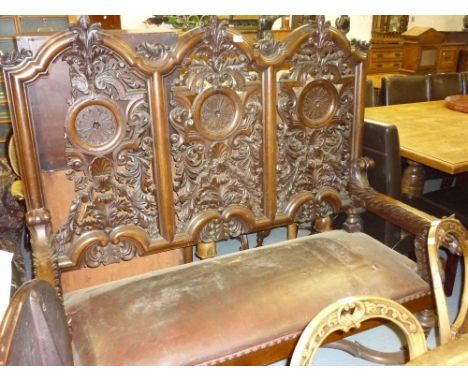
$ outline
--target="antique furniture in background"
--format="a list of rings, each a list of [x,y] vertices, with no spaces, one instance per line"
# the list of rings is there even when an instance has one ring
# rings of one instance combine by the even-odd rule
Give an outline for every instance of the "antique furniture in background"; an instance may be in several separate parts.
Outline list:
[[[413,74],[418,73],[422,74],[433,73],[448,73],[457,71],[458,57],[460,51],[466,43],[460,42],[446,42],[444,33],[436,31],[435,29],[426,27],[414,27],[400,35],[403,39],[403,51],[402,56],[403,58],[400,72]]]
[[[460,245],[460,250],[456,254],[463,258],[466,265],[468,257],[468,232],[455,221],[450,218],[432,222],[429,233],[428,250],[432,281],[435,296],[438,315],[438,330],[439,346],[432,350],[427,351],[424,333],[416,318],[409,311],[399,304],[379,296],[350,296],[330,305],[324,309],[312,319],[304,331],[294,352],[291,362],[291,366],[306,365],[312,365],[315,353],[327,337],[338,331],[348,331],[361,325],[367,320],[377,317],[393,322],[405,335],[410,357],[409,366],[468,366],[468,271],[465,266],[464,284],[462,288],[461,303],[457,314],[452,324],[448,310],[445,296],[442,286],[441,266],[438,251],[448,232],[450,237]]]
[[[373,15],[371,35],[371,46],[368,57],[369,63],[368,74],[381,73],[394,73],[398,72],[401,66],[402,52],[401,35],[407,28],[409,16],[404,15]]]
[[[468,153],[466,143],[468,139],[468,131],[466,127],[468,120],[468,114],[451,110],[445,106],[445,100],[434,101],[413,103],[367,108],[365,112],[365,120],[385,122],[397,126],[400,142],[400,150],[401,156],[407,159],[409,165],[405,170],[403,177],[402,191],[411,197],[418,197],[422,195],[424,180],[423,164],[448,174],[458,174],[468,171]]]
[[[62,31],[68,28],[71,22],[73,22],[75,18],[71,16],[49,15],[34,16],[28,15],[23,15],[19,16],[0,16],[0,51],[7,53],[17,50],[16,43],[16,36],[23,33],[42,33],[49,34],[55,32]]]
[[[265,364],[289,357],[301,331],[313,315],[340,296],[363,294],[370,290],[402,303],[413,312],[418,312],[426,329],[432,325],[432,301],[425,248],[426,233],[434,218],[370,188],[365,174],[373,161],[361,157],[365,83],[365,55],[352,49],[345,36],[320,17],[292,32],[282,44],[267,39],[253,44],[213,16],[208,25],[188,31],[172,43],[158,41],[156,35],[137,36],[104,31],[84,17],[68,31],[53,36],[33,55],[24,51],[1,59],[12,108],[12,118],[21,175],[25,185],[27,210],[26,220],[31,236],[36,279],[48,282],[63,299],[63,308],[73,330],[60,337],[60,349],[73,347],[73,364]],[[415,235],[417,264],[359,231],[359,214],[365,209]],[[7,350],[23,339],[18,306],[33,293],[51,295],[39,283],[31,283],[17,293],[2,325],[1,363],[25,363],[30,359],[13,356]],[[289,240],[216,258],[216,242],[286,226]],[[92,278],[93,288],[80,289],[65,283],[77,273],[98,270],[105,274],[124,267],[136,269],[135,275],[108,283]],[[164,270],[137,266],[143,262],[163,259],[171,249],[187,263],[192,261],[192,246],[202,260]],[[320,233],[297,239],[297,225],[308,221]],[[346,212],[345,230],[332,230],[332,215]],[[66,353],[52,362],[69,363]],[[279,74],[287,61],[292,68]],[[41,340],[56,344],[56,337]],[[40,336],[30,332],[31,342]]]
[[[29,33],[34,32],[43,35],[50,35],[51,33],[64,30],[68,28],[72,18],[68,16],[24,16],[0,16],[0,54],[7,54],[11,52],[19,50],[17,44],[18,35],[25,33]],[[0,158],[5,157],[6,147],[6,141],[11,131],[11,125],[8,107],[8,103],[4,87],[3,75],[0,72]]]

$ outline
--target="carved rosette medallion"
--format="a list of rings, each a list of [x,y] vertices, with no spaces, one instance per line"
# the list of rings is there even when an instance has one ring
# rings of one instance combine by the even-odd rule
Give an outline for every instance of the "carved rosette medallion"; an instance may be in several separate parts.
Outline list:
[[[84,98],[81,102],[77,102],[74,107],[70,109],[67,118],[66,131],[71,143],[75,146],[87,153],[104,153],[113,149],[121,140],[123,133],[122,127],[123,119],[116,105],[105,98]]]
[[[242,107],[241,101],[235,92],[226,88],[218,89],[212,88],[205,91],[198,97],[194,103],[194,118],[195,126],[200,133],[209,139],[223,139],[229,136],[236,128],[240,121],[240,111]]]
[[[314,128],[322,127],[329,123],[334,116],[335,115],[338,103],[338,94],[336,88],[331,82],[323,80],[317,80],[311,82],[304,87],[299,98],[299,104],[298,111],[301,121],[309,127]]]

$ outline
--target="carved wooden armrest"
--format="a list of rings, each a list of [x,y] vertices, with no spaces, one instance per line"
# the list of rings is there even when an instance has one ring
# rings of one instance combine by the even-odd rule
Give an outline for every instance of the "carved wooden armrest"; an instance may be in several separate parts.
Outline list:
[[[31,236],[31,244],[35,279],[43,280],[47,282],[56,289],[57,293],[61,296],[60,280],[59,276],[58,259],[53,249],[51,240],[52,236],[50,220],[51,219],[49,211],[43,208],[28,211],[26,215],[26,223],[29,229]]]
[[[374,163],[372,159],[368,158],[360,158],[353,167],[352,172],[352,179],[350,183],[350,193],[357,198],[360,204],[364,206],[366,210],[413,234],[418,235],[424,233],[427,237],[427,233],[432,222],[439,219],[435,217],[408,205],[387,195],[375,191],[370,185],[367,178],[367,169],[373,167]]]

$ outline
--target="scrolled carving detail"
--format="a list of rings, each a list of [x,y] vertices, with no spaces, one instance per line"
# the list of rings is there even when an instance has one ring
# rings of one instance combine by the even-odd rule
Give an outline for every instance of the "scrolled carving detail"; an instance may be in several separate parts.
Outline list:
[[[15,66],[20,64],[33,56],[32,51],[23,48],[19,51],[15,51],[9,52],[5,54],[5,53],[0,52],[0,66],[2,67]]]
[[[354,70],[348,61],[348,56],[335,41],[330,30],[330,24],[325,22],[323,17],[318,17],[317,22],[306,26],[310,37],[299,48],[290,61],[292,65],[288,74],[282,76],[279,82],[277,110],[280,117],[277,130],[278,148],[278,160],[277,205],[279,211],[284,211],[292,196],[300,192],[309,191],[315,196],[322,189],[334,189],[344,200],[350,198],[347,188],[350,180],[351,152],[351,131],[353,127],[353,114]],[[333,210],[323,205],[315,207],[322,217]]]
[[[227,38],[226,23],[213,18],[210,24],[204,27],[205,36],[203,40],[183,62],[180,72],[181,76],[172,82],[171,105],[169,119],[174,131],[171,135],[171,153],[175,170],[174,189],[176,194],[175,203],[177,216],[179,223],[177,229],[182,232],[189,222],[198,214],[208,210],[214,210],[221,214],[228,206],[237,204],[245,206],[254,212],[255,216],[262,216],[262,170],[261,159],[262,137],[262,113],[261,86],[243,51]],[[203,230],[201,237],[203,241],[216,240],[240,234],[240,230],[229,222],[210,222]]]
[[[67,143],[65,152],[69,169],[67,178],[74,182],[76,197],[72,202],[67,220],[55,235],[55,250],[60,257],[67,257],[68,248],[85,234],[95,238],[96,242],[88,246],[81,260],[81,264],[92,267],[133,258],[141,249],[128,241],[111,242],[109,235],[116,227],[137,226],[145,229],[149,238],[159,237],[157,217],[158,213],[154,191],[152,164],[152,150],[151,121],[147,99],[146,78],[131,68],[117,55],[102,43],[99,25],[89,25],[89,19],[82,17],[79,25],[71,28],[76,36],[63,58],[69,65],[72,91],[66,125]],[[103,234],[108,238],[106,245],[99,241]]]
[[[267,57],[271,57],[275,56],[280,55],[283,50],[285,45],[284,42],[281,42],[274,39],[263,39],[254,44],[254,48],[260,52],[263,55]]]
[[[157,61],[166,59],[170,54],[170,48],[166,45],[159,43],[154,43],[144,42],[136,46],[136,54],[150,61]]]

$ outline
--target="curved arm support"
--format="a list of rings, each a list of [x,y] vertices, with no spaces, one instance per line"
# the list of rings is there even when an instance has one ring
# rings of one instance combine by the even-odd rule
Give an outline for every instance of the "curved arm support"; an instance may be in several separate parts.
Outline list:
[[[396,324],[403,332],[406,337],[408,344],[410,359],[415,358],[423,354],[427,351],[426,341],[424,332],[416,317],[401,305],[389,299],[373,296],[363,296],[359,297],[351,297],[340,300],[324,309],[308,324],[300,338],[291,360],[291,366],[311,365],[313,361],[315,354],[320,346],[329,335],[337,331],[342,331],[347,332],[354,328],[358,328],[364,321],[375,318],[382,318]]]
[[[468,254],[468,232],[458,220],[451,218],[432,221],[428,236],[428,241],[427,245],[428,249],[429,263],[437,309],[440,344],[443,345],[447,343],[452,339],[456,338],[459,334],[467,332],[468,328],[467,311],[468,313],[468,286],[467,277],[468,273],[466,269]],[[465,263],[465,280],[461,298],[461,302],[458,315],[451,326],[450,319],[442,281],[439,269],[439,263],[440,259],[438,249],[442,246],[451,249],[456,254],[464,257]]]

